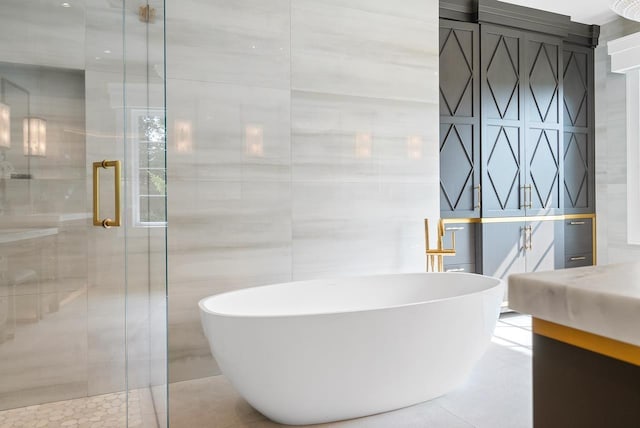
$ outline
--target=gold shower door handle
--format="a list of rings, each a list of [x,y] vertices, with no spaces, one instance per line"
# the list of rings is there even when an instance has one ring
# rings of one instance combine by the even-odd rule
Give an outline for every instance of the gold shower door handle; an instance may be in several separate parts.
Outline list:
[[[93,226],[101,226],[105,228],[118,227],[121,225],[121,208],[120,204],[121,184],[121,165],[119,160],[111,161],[103,160],[102,162],[93,162]],[[108,218],[102,219],[99,218],[100,198],[100,168],[105,169],[114,167],[114,193],[115,219]]]

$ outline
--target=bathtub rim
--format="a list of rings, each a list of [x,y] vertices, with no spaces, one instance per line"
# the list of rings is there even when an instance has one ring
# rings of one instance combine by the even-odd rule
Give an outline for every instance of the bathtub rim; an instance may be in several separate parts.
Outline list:
[[[275,318],[294,318],[303,317],[326,316],[379,311],[410,307],[464,298],[470,296],[486,293],[496,288],[506,286],[506,281],[500,278],[486,275],[462,272],[406,272],[408,273],[385,274],[359,275],[334,277],[327,279],[317,279],[276,283],[263,285],[228,291],[221,293],[210,295],[199,300],[198,303],[201,313],[228,318],[244,318],[251,319],[266,318],[270,319]],[[363,309],[332,311],[286,314],[232,314],[216,312],[206,308],[205,302],[210,299],[229,294],[246,292],[256,288],[267,288],[280,286],[286,284],[303,283],[319,281],[338,280],[345,280],[357,278],[384,277],[388,277],[408,275],[429,275],[470,276],[477,276],[488,279],[497,281],[495,285],[486,288],[481,290],[443,298],[380,307]]]

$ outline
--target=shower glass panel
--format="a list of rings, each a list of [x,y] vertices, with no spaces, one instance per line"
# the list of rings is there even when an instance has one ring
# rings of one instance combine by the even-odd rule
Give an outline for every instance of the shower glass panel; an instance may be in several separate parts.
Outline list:
[[[164,1],[134,2],[116,0],[3,0],[0,15],[0,426],[68,426],[167,427],[166,200]]]

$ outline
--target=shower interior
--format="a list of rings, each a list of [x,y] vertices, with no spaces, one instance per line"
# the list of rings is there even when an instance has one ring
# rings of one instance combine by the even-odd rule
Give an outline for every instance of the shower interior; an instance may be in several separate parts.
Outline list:
[[[30,1],[10,0],[3,2],[0,23],[0,197],[0,397],[0,427],[98,426],[167,427],[166,216],[166,173],[164,78],[164,2],[150,2],[144,15],[138,5],[105,0],[61,1]],[[100,187],[94,192],[94,161],[119,160],[122,166],[121,180],[114,180],[114,169],[97,168]],[[123,218],[119,227],[105,228],[93,222],[94,197],[100,202],[97,218],[115,218],[118,207]]]

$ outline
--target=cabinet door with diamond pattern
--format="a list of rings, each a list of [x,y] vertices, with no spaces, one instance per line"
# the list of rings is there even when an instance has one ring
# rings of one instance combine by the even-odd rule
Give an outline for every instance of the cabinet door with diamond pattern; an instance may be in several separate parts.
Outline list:
[[[594,108],[593,49],[569,44],[565,44],[563,53],[564,87],[564,101],[563,105],[564,119],[564,143],[563,148],[564,170],[564,205],[566,214],[595,213],[595,147]]]
[[[525,39],[526,88],[525,93],[525,140],[526,166],[525,203],[527,216],[562,214],[564,209],[563,166],[562,92],[562,39],[527,32]]]
[[[525,75],[523,71],[524,45],[524,37],[522,32],[488,25],[481,25],[481,47],[482,51],[481,80],[482,110],[482,217],[524,216],[525,212],[523,201],[525,176],[524,145],[524,95]]]
[[[480,118],[479,99],[479,25],[445,20],[440,20],[440,185],[441,217],[471,218],[480,216],[478,187],[480,178],[479,167],[480,158],[479,125]]]

